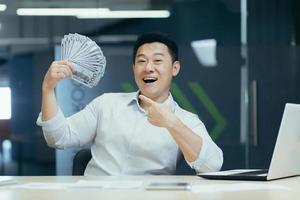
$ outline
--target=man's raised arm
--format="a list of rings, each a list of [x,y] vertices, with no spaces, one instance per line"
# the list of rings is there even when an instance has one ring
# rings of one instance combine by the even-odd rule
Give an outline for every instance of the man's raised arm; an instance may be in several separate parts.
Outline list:
[[[42,109],[41,107],[42,115],[42,121],[46,121],[50,119],[55,116],[58,110],[58,107],[55,95],[55,91],[54,90],[58,82],[63,79],[71,76],[72,74],[72,70],[73,66],[68,62],[64,60],[62,61],[56,61],[52,62],[52,63],[44,78],[44,80],[42,86]]]

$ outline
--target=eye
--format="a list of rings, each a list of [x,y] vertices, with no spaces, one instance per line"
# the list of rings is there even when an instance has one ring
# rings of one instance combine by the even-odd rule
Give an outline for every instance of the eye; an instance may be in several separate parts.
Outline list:
[[[138,62],[136,63],[143,63],[147,61],[141,59],[136,61]]]
[[[157,59],[153,62],[158,63],[162,62],[162,59]]]

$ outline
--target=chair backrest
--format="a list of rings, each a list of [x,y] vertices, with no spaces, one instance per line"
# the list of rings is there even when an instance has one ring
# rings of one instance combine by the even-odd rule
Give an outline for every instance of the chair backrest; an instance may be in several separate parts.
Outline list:
[[[4,140],[9,138],[11,133],[11,121],[10,119],[8,120],[0,120],[0,140]]]
[[[195,169],[194,171],[191,167],[190,169],[190,167],[187,163],[183,156],[182,155],[178,161],[177,160],[175,175],[196,175]]]
[[[91,151],[90,149],[81,149],[83,150],[79,150],[75,155],[73,159],[73,164],[72,173],[75,177],[76,176],[84,175],[84,172],[87,165],[91,158],[92,158]]]

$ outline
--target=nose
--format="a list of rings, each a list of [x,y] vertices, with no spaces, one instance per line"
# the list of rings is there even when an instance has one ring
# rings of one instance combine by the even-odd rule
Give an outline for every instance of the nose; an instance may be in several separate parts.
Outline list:
[[[152,72],[154,72],[154,67],[152,63],[150,62],[148,62],[145,67],[145,71],[149,73]]]

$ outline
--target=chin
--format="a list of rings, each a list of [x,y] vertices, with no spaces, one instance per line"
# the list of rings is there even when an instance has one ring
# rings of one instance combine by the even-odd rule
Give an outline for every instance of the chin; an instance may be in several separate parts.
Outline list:
[[[142,94],[147,97],[153,99],[155,99],[157,96],[157,94],[153,92],[142,90],[141,89],[141,94]]]

